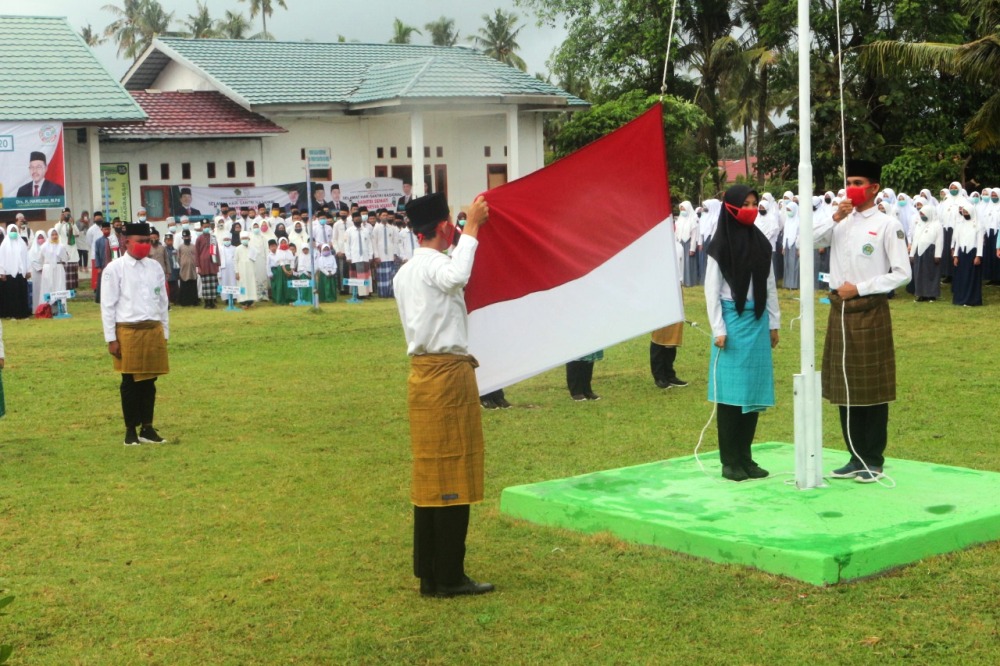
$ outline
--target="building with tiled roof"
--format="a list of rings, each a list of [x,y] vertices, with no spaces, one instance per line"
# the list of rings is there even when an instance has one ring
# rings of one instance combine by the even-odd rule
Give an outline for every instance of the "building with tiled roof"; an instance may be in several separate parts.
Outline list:
[[[543,113],[588,109],[587,103],[550,84],[468,48],[413,45],[159,38],[138,58],[121,81],[150,118],[145,128],[107,128],[102,134],[101,161],[124,164],[133,176],[132,199],[144,202],[153,220],[170,213],[164,202],[170,186],[268,186],[305,180],[304,150],[313,146],[332,149],[331,169],[312,176],[321,180],[385,176],[416,181],[415,193],[422,193],[415,175],[423,173],[424,190],[446,192],[454,209],[468,203],[481,191],[544,166]],[[202,104],[214,104],[213,110],[203,110]]]
[[[98,135],[98,127],[125,127],[145,121],[146,115],[132,97],[98,60],[64,17],[0,16],[0,123],[57,122],[63,125],[66,203],[75,210],[92,207],[100,200],[101,180],[96,168],[100,161]],[[30,219],[45,220],[46,210],[26,211]],[[12,211],[0,211],[0,219],[6,220],[13,215]],[[4,152],[0,152],[0,160],[4,159]]]

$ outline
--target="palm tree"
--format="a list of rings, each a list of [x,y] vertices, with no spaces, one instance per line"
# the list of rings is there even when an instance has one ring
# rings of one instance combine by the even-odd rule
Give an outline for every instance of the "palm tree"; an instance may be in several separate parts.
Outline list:
[[[110,12],[118,18],[105,29],[105,35],[114,39],[118,46],[118,54],[133,59],[146,50],[154,38],[159,35],[169,35],[169,25],[173,18],[173,12],[167,13],[157,0],[123,0],[123,6],[105,5],[102,9]]]
[[[882,75],[899,67],[914,72],[922,70],[933,70],[994,91],[967,123],[964,132],[974,150],[987,150],[1000,148],[1000,4],[994,0],[965,0],[963,4],[971,19],[970,26],[975,26],[975,39],[965,44],[925,43],[906,43],[891,41],[875,42],[861,49],[861,65]]]
[[[261,13],[263,27],[262,32],[254,36],[254,38],[273,40],[273,36],[267,31],[266,22],[267,17],[272,16],[275,4],[280,7],[287,10],[287,6],[285,0],[268,0],[238,0],[241,2],[248,2],[250,6],[250,18],[252,19]]]
[[[251,23],[242,13],[226,10],[224,18],[218,20],[216,28],[218,34],[222,37],[230,39],[247,39],[247,34],[251,28]]]
[[[436,46],[445,46],[450,47],[455,45],[459,38],[459,34],[455,27],[455,20],[442,16],[437,20],[426,24],[425,28],[430,35],[432,44]]]
[[[207,5],[198,0],[197,5],[198,12],[193,15],[188,15],[188,20],[181,23],[188,29],[188,36],[195,38],[213,38],[220,37],[222,34],[218,27],[217,22],[211,19]]]
[[[95,32],[89,23],[81,29],[79,34],[86,44],[90,47],[94,47],[99,46],[106,42],[106,40],[99,32]]]
[[[413,33],[422,34],[416,27],[404,24],[399,18],[395,18],[393,25],[393,35],[389,42],[395,44],[409,44]]]
[[[485,25],[479,29],[479,35],[469,39],[488,56],[524,71],[527,67],[523,59],[518,56],[516,52],[520,47],[516,39],[523,26],[517,26],[519,18],[512,12],[506,12],[498,8],[492,17],[487,14],[482,15]]]

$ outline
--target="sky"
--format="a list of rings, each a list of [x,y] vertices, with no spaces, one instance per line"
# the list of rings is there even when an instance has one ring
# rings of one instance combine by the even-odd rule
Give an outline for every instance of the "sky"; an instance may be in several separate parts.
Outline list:
[[[268,30],[280,41],[335,41],[340,34],[353,41],[384,43],[391,37],[393,20],[397,18],[426,32],[423,25],[442,16],[454,19],[460,35],[460,43],[468,44],[465,38],[478,32],[483,14],[492,13],[497,7],[517,13],[524,27],[518,37],[521,57],[527,62],[529,74],[548,73],[546,63],[552,52],[563,40],[566,34],[562,28],[538,27],[535,18],[512,0],[365,0],[361,2],[346,2],[342,0],[286,0],[287,10],[283,9],[273,0],[274,13],[268,20]],[[122,6],[121,0],[34,0],[30,3],[17,3],[23,9],[4,6],[0,13],[45,16],[65,16],[77,31],[88,23],[98,32],[114,20],[112,13],[100,9],[107,4]],[[95,49],[97,56],[116,78],[121,78],[132,62],[117,58],[115,45],[106,44]],[[236,0],[205,0],[212,18],[222,18],[226,10],[240,11],[249,17],[249,3]],[[176,27],[180,31],[179,21],[196,12],[196,0],[160,0],[168,11],[173,10]],[[426,35],[414,35],[412,42],[430,44],[430,37]],[[260,15],[254,21],[255,32],[260,30]]]

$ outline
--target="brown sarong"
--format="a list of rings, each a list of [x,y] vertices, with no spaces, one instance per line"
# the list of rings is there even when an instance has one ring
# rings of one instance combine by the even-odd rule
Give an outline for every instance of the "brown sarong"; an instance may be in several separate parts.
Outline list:
[[[448,354],[427,354],[412,356],[408,387],[408,407],[413,460],[411,500],[415,506],[429,507],[472,504],[483,500],[484,446],[478,390],[474,370],[478,365],[474,357]]]
[[[824,349],[822,369],[822,396],[835,405],[868,406],[894,401],[896,397],[896,376],[891,317],[887,296],[883,294],[854,298],[845,302],[834,292],[830,294],[831,306]],[[844,386],[844,341],[846,335],[846,370],[848,385]],[[844,334],[841,330],[841,311],[844,303]]]
[[[683,329],[684,321],[653,331],[651,335],[651,341],[657,345],[671,347],[677,347],[681,346],[683,338]]]
[[[162,323],[158,321],[144,321],[133,323],[116,323],[116,333],[120,348],[121,358],[113,357],[115,371],[125,374],[132,374],[137,382],[143,381],[169,373],[167,348]]]

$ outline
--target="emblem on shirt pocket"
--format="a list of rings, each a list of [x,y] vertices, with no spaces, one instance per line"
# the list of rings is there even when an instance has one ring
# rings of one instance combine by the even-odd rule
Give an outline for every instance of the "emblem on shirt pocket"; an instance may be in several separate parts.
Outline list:
[[[901,240],[904,239],[904,232],[901,230],[897,230],[896,234],[897,238]]]
[[[161,292],[161,287],[157,286],[159,287],[154,288],[154,294],[158,296]]]
[[[871,243],[867,243],[862,247],[862,251],[865,256],[871,256],[874,251],[874,247]]]

